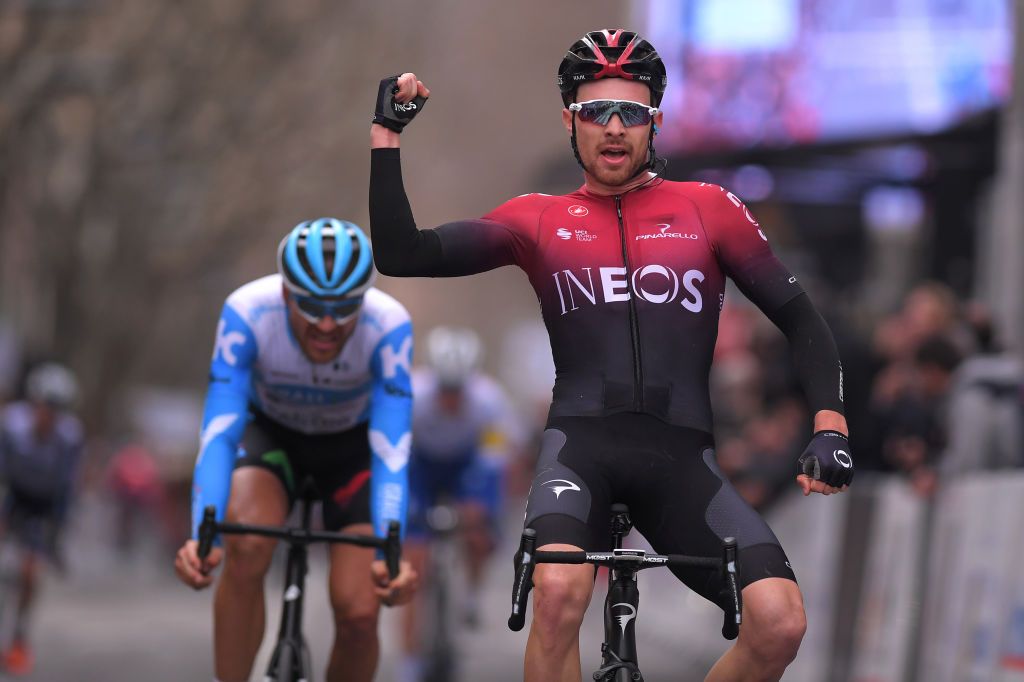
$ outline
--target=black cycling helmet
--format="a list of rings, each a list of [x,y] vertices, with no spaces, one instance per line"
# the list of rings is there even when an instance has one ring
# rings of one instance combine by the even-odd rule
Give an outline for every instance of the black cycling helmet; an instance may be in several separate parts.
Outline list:
[[[574,101],[576,90],[581,83],[605,78],[621,78],[640,81],[651,89],[653,106],[659,106],[667,84],[666,70],[663,62],[654,47],[637,33],[621,29],[590,31],[571,46],[558,67],[557,81],[565,107]]]

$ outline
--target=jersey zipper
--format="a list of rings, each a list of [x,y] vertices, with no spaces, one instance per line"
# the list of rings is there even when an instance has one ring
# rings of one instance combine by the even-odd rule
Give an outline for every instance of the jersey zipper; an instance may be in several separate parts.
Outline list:
[[[643,393],[643,378],[640,347],[640,339],[635,295],[631,292],[628,300],[629,320],[633,355],[634,377],[634,411],[642,412],[644,408]],[[628,244],[622,211],[622,195],[615,195],[615,201],[623,260],[626,269],[627,287],[631,279],[631,268],[628,250]]]

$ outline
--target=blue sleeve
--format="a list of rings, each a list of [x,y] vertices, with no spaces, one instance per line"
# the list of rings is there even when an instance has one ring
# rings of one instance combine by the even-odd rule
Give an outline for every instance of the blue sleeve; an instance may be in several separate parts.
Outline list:
[[[371,475],[371,510],[373,526],[378,535],[385,536],[389,520],[399,520],[404,535],[408,502],[408,483],[407,466],[411,442],[412,404],[412,391],[411,386],[412,328],[410,322],[406,322],[383,337],[374,351],[371,366],[374,382],[372,391],[369,425],[369,441],[372,454]]]
[[[192,538],[196,537],[205,506],[213,504],[217,509],[217,519],[223,519],[229,497],[231,476],[238,446],[246,424],[252,367],[258,354],[255,337],[247,323],[230,305],[225,304],[217,329],[202,423],[199,452],[195,466],[192,496]]]

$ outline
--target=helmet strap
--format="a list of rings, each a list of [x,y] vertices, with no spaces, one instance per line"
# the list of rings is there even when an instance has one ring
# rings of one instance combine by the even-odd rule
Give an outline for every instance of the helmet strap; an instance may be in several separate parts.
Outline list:
[[[584,171],[589,173],[583,162],[579,152],[576,137],[576,112],[574,110],[572,114],[571,146],[576,160],[579,165]],[[575,101],[575,94],[572,100]]]

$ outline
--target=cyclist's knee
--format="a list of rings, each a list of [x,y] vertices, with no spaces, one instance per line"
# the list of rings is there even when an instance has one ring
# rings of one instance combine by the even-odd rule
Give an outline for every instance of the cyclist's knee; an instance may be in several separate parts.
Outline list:
[[[376,638],[377,634],[379,610],[376,603],[367,601],[363,604],[334,604],[334,618],[338,639],[348,643],[357,642],[369,642]]]
[[[273,555],[275,540],[249,535],[240,535],[227,538],[225,542],[226,548],[225,577],[229,579],[242,580],[262,580],[269,568]]]
[[[593,572],[589,567],[552,565],[542,565],[537,567],[534,577],[534,620],[545,630],[559,630],[565,628],[578,629],[590,600],[593,584]]]
[[[464,539],[465,545],[469,551],[477,555],[487,555],[493,550],[494,543],[490,529],[483,525],[467,529],[464,535]]]
[[[746,643],[758,659],[771,666],[779,665],[785,666],[795,658],[806,629],[806,616],[799,596],[795,599],[784,591],[754,600],[748,600],[744,608],[744,624],[742,629]]]

